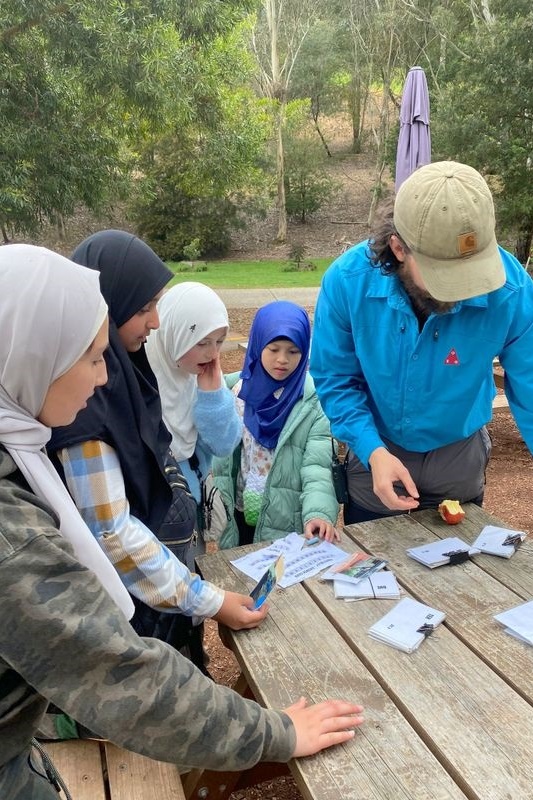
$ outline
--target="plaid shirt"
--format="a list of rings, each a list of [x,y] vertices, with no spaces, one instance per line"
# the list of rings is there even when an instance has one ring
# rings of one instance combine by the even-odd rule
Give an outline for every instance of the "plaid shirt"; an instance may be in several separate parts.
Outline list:
[[[114,449],[102,441],[94,440],[60,450],[58,454],[63,466],[67,487],[83,519],[116,569],[129,592],[150,606],[166,611],[174,610],[196,618],[212,617],[220,609],[224,595],[223,591],[192,573],[161,543],[150,529],[130,513],[123,477],[118,457]]]

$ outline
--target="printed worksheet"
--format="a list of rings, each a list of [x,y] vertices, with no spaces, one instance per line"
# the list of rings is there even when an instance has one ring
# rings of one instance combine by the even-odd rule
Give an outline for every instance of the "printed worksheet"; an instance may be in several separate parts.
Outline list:
[[[278,583],[280,587],[285,588],[315,575],[324,569],[346,559],[347,554],[337,546],[325,541],[308,545],[305,537],[292,533],[287,536],[274,542],[269,546],[231,561],[232,565],[257,582],[269,567],[280,555],[284,556],[285,567],[283,576]]]

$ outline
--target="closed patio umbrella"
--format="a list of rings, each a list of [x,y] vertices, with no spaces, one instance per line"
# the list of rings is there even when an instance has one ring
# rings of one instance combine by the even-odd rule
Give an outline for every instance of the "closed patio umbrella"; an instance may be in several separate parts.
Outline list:
[[[417,167],[430,163],[431,159],[431,145],[429,121],[429,96],[427,82],[424,70],[420,67],[416,66],[410,69],[405,82],[400,109],[400,128],[397,147],[395,187],[397,192],[402,183]]]

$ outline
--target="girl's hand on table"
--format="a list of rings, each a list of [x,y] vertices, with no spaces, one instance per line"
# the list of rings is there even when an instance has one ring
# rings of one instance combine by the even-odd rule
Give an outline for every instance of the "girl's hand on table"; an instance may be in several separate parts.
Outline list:
[[[362,706],[345,701],[337,700],[329,700],[313,705],[308,705],[305,698],[301,697],[298,701],[284,710],[291,719],[294,725],[296,733],[296,744],[293,757],[308,756],[328,747],[348,741],[354,737],[354,728],[360,725],[364,720],[360,715],[363,710]]]

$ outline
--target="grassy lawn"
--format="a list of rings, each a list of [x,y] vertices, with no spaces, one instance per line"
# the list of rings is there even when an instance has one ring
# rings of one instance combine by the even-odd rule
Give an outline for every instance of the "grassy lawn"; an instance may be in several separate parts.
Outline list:
[[[168,267],[175,272],[175,276],[170,285],[186,281],[197,281],[208,285],[213,288],[261,288],[308,287],[319,286],[323,273],[334,259],[320,259],[311,259],[317,270],[288,272],[282,270],[288,266],[288,261],[225,261],[207,262],[205,271],[195,270],[182,272],[183,264],[168,262]]]

